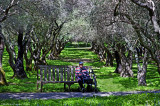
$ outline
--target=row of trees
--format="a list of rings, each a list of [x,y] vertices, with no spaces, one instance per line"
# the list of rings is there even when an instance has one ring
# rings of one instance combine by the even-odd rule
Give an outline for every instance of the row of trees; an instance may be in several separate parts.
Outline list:
[[[1,65],[2,63],[2,59],[3,55],[4,45],[6,46],[6,49],[9,55],[9,63],[14,72],[13,78],[14,77],[23,78],[27,78],[27,76],[24,70],[24,64],[23,62],[25,58],[26,64],[26,71],[31,71],[33,66],[31,62],[34,62],[34,67],[35,71],[37,69],[37,65],[42,64],[47,64],[46,61],[46,57],[48,53],[50,53],[49,57],[47,58],[52,59],[59,55],[64,48],[66,43],[68,42],[68,38],[70,38],[65,35],[68,33],[61,33],[61,31],[65,23],[69,22],[72,12],[72,10],[68,10],[68,7],[64,7],[70,3],[63,3],[67,1],[60,0],[54,1],[46,0],[40,1],[34,0],[36,1],[24,0],[7,0],[7,2],[5,1],[1,1],[2,6],[1,9],[1,16],[2,16],[0,20],[1,31],[0,35],[1,39]],[[0,78],[5,79],[3,72],[1,72]],[[6,80],[1,80],[3,84],[7,84],[3,82]]]
[[[117,66],[115,71],[116,73],[120,73],[120,76],[125,77],[133,77],[133,73],[132,68],[133,60],[135,57],[138,68],[138,71],[137,76],[139,85],[146,85],[146,74],[147,70],[148,60],[150,58],[155,61],[157,65],[158,73],[160,74],[159,66],[160,62],[160,49],[159,45],[160,39],[160,35],[159,30],[160,32],[159,10],[159,2],[156,0],[145,0],[141,1],[137,0],[118,0],[112,1],[106,0],[97,4],[94,8],[91,14],[91,23],[94,28],[97,32],[96,39],[98,36],[98,39],[93,40],[92,45],[93,43],[93,48],[92,48],[102,59],[106,61],[106,65],[113,65],[113,57],[115,57],[117,64]],[[140,64],[140,61],[142,61],[142,64]],[[107,58],[106,56],[107,53]]]
[[[75,20],[80,18],[81,16],[85,16],[88,8],[91,2],[84,0],[83,1],[79,0],[78,1],[72,0],[16,0],[8,0],[4,1],[0,1],[1,6],[0,11],[1,11],[0,16],[0,24],[1,50],[0,54],[1,59],[0,63],[2,64],[2,60],[4,48],[5,45],[7,51],[9,55],[9,63],[14,73],[13,77],[22,78],[27,78],[27,75],[25,71],[37,70],[37,65],[47,64],[46,58],[51,59],[56,59],[64,48],[67,42],[71,40],[75,34],[74,29],[77,24]],[[0,74],[1,84],[7,84],[5,77],[3,69]],[[26,69],[24,69],[24,60],[26,64]]]
[[[2,65],[2,59],[3,55],[4,45],[6,46],[6,49],[9,55],[9,61],[10,65],[14,72],[13,77],[26,78],[27,76],[24,70],[24,64],[23,62],[25,58],[26,64],[26,70],[28,71],[32,70],[33,66],[36,71],[37,65],[42,64],[47,64],[46,58],[51,59],[56,59],[64,48],[66,43],[70,41],[81,41],[90,42],[92,45],[92,49],[99,57],[101,61],[105,61],[106,66],[113,66],[113,60],[115,59],[117,64],[115,72],[120,74],[120,76],[125,77],[133,77],[132,65],[135,58],[138,68],[137,76],[139,85],[146,85],[146,79],[147,65],[150,59],[154,60],[157,65],[158,72],[160,75],[160,27],[159,14],[160,3],[156,0],[141,0],[143,1],[135,0],[31,0],[7,0],[5,1],[0,1],[2,5],[0,9],[0,62]],[[5,78],[2,70],[0,76],[0,77],[2,82],[6,81],[1,79],[6,79]],[[142,64],[139,62],[142,61]],[[34,62],[34,65],[31,63]]]

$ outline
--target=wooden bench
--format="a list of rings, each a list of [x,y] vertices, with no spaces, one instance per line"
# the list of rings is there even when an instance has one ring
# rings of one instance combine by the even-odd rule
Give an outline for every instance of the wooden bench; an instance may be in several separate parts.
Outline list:
[[[63,66],[47,65],[41,65],[37,66],[40,68],[37,71],[37,89],[39,89],[39,83],[40,85],[40,90],[42,93],[43,89],[43,85],[47,83],[64,83],[64,89],[66,89],[66,85],[68,85],[69,89],[70,92],[70,86],[75,83],[79,83],[76,81],[75,74],[75,70],[77,66]],[[97,89],[97,84],[96,77],[92,69],[92,67],[86,66],[85,66],[89,73],[91,77],[92,79],[93,77],[93,83],[95,86],[95,92]]]

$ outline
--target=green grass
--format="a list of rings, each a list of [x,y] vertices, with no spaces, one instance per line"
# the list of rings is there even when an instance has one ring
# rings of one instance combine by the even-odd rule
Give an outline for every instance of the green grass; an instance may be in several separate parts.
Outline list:
[[[156,72],[157,68],[153,63],[148,65],[147,76],[147,86],[138,86],[138,83],[136,75],[137,75],[137,68],[136,64],[133,64],[134,78],[125,78],[119,77],[119,74],[113,73],[115,69],[116,65],[115,63],[114,66],[115,67],[103,67],[104,63],[99,61],[98,56],[86,48],[75,48],[69,47],[71,48],[65,48],[60,55],[60,56],[59,60],[47,60],[47,63],[50,65],[78,65],[79,60],[88,59],[86,60],[91,60],[93,61],[88,61],[83,65],[89,66],[93,66],[97,78],[98,84],[98,90],[101,92],[120,91],[130,91],[149,90],[159,90],[160,86],[160,81],[159,83],[160,77],[157,71]],[[3,67],[6,73],[6,78],[10,85],[8,86],[0,86],[0,92],[39,92],[36,88],[36,73],[35,71],[31,72],[27,72],[27,74],[29,78],[27,79],[19,80],[21,79],[11,79],[12,75],[13,77],[13,72],[8,62],[8,54],[5,49],[4,53],[3,62]],[[64,92],[63,86],[65,86],[62,84],[45,84],[43,88],[44,92]],[[78,84],[75,84],[71,86],[71,91],[78,91]],[[72,60],[68,62],[67,59],[72,59]]]
[[[60,99],[40,100],[1,100],[0,106],[7,105],[13,105],[15,106],[20,105],[41,106],[74,106],[145,106],[159,106],[160,104],[160,94],[132,94],[134,95],[118,96],[100,97],[93,97],[85,98],[87,97],[80,98],[76,98]]]

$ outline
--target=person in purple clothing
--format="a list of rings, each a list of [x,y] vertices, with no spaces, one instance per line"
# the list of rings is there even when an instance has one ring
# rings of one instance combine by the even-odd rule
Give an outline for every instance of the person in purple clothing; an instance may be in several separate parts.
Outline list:
[[[89,75],[89,73],[85,67],[83,66],[83,62],[79,62],[79,67],[76,68],[75,72],[75,76],[77,80],[78,84],[79,82],[80,87],[82,90],[82,92],[84,92],[84,88],[83,85],[84,81],[83,83],[84,79],[91,79]],[[87,87],[88,89],[88,86]]]

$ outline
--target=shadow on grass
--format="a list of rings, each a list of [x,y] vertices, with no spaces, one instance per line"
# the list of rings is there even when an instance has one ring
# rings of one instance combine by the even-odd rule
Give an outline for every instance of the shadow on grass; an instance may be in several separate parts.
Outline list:
[[[97,75],[96,78],[99,79],[107,79],[112,78],[119,77],[118,74],[116,75]]]
[[[81,92],[80,87],[78,83],[76,83],[72,85],[71,84],[70,91],[69,90],[68,84],[67,86],[66,84],[66,89],[64,89],[64,84],[45,84],[43,87],[43,92],[76,92]],[[92,90],[90,92],[94,92],[95,87],[94,86],[93,84],[92,86]],[[87,89],[87,84],[85,84],[85,92],[88,92]]]
[[[154,65],[149,65],[147,70],[146,77],[147,86],[138,86],[137,71],[138,70],[137,67],[133,67],[134,77],[135,78],[126,78],[118,77],[120,78],[113,83],[115,83],[120,84],[126,88],[127,89],[135,89],[133,88],[138,89],[142,89],[140,90],[147,89],[145,90],[149,89],[147,90],[152,89],[158,89],[156,88],[160,87],[160,81],[159,83],[160,76],[156,70],[158,68]]]
[[[137,79],[135,78],[121,78],[123,79],[119,79],[119,81],[115,83],[118,83],[125,87],[126,89],[130,88],[128,89],[135,88],[136,88],[138,84]]]

